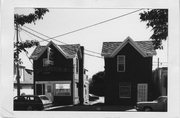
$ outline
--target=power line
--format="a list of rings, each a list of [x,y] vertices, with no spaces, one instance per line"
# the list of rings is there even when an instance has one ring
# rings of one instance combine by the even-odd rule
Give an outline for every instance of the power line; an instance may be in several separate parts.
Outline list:
[[[127,13],[113,18],[99,22],[85,27],[77,29],[78,30],[74,30],[63,34],[52,37],[50,37],[41,33],[38,32],[32,29],[25,26],[23,26],[31,30],[32,31],[33,31],[48,38],[49,39],[45,39],[34,34],[24,29],[21,29],[28,33],[41,39],[44,41],[49,42],[48,40],[52,39],[56,41],[60,42],[64,44],[67,44],[65,43],[60,41],[55,39],[55,38],[63,36],[76,32],[86,29],[91,27],[105,23],[119,18],[125,16],[129,15],[136,12],[140,11],[144,8],[140,9]],[[93,52],[95,51],[85,50],[90,52],[93,53],[99,54],[101,53]],[[87,54],[86,52],[87,55],[92,56],[91,54]],[[98,56],[92,55],[95,57],[100,57]]]
[[[113,18],[99,22],[91,25],[86,26],[82,28],[77,29],[66,33],[55,36],[47,39],[45,40],[48,40],[63,36],[76,32],[89,28],[95,26],[108,22],[122,17],[132,14],[139,11],[143,10],[145,8],[143,8],[127,13]]]
[[[103,57],[92,55],[87,53],[83,53],[89,56],[95,57],[103,59]]]
[[[50,37],[46,35],[32,29],[26,26],[23,26],[26,28],[32,31],[44,36],[48,38],[50,38]],[[84,50],[86,51],[97,54],[102,55],[100,53],[93,51],[85,49]],[[63,44],[68,45],[67,43],[60,41],[54,38],[51,40],[54,40]],[[44,40],[48,41],[49,40],[43,39],[44,42]],[[24,28],[21,29],[24,30]],[[26,29],[26,31],[27,31],[27,30]]]
[[[24,30],[24,34],[25,34],[29,37],[34,40],[37,40],[35,39],[31,36],[25,31]]]
[[[86,29],[91,27],[105,23],[119,18],[132,14],[139,11],[143,10],[145,8],[143,8],[127,13],[113,18],[99,22],[91,25],[85,26],[87,27],[80,28],[76,30],[71,31],[63,34],[52,37],[50,37],[41,33],[34,30],[25,26],[24,27],[39,34],[48,38],[49,39],[45,39],[39,38],[42,39],[44,41],[46,41],[52,39],[53,39],[63,44],[67,44],[65,43],[60,41],[55,39],[55,38],[67,35],[72,33]],[[100,53],[88,50],[84,50],[87,51],[98,54],[102,55]]]
[[[45,39],[34,34],[22,28],[21,27],[22,30],[38,38],[44,41],[48,42],[50,42]]]
[[[48,36],[39,32],[32,29],[26,26],[22,26],[34,32],[43,36],[45,36],[45,37],[50,39],[51,37]],[[66,45],[68,44],[61,41],[57,40],[53,38],[51,39],[54,40]],[[43,41],[45,41],[50,42],[46,39],[43,39]],[[21,29],[25,30],[24,28]],[[27,31],[28,30],[26,30],[26,31]],[[37,35],[36,34],[36,36],[37,36]]]
[[[31,64],[33,64],[28,56],[26,52],[25,53]],[[23,42],[21,38],[20,33],[17,34],[19,34],[19,38],[21,42]]]
[[[34,36],[43,40],[47,42],[50,42],[48,41],[47,40],[40,37],[28,31],[23,28],[22,29],[21,27],[22,31],[24,31]],[[102,58],[102,57],[90,54],[86,53],[83,53],[89,56],[97,57],[98,58]],[[67,43],[64,43],[58,40],[54,39],[52,39],[58,42],[60,42],[67,45]],[[91,51],[92,52],[96,53],[97,52]],[[71,50],[73,49],[67,48]],[[86,51],[87,51],[87,50],[86,49]],[[89,51],[90,53],[90,50]],[[99,53],[98,52],[98,54],[99,54]]]

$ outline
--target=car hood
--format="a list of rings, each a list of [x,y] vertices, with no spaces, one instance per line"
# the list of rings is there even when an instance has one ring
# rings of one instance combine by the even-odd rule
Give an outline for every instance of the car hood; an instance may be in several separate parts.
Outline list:
[[[157,103],[157,101],[144,101],[142,102],[137,102],[137,104],[144,104],[153,103]]]
[[[42,100],[42,103],[45,104],[52,104],[52,102],[48,100]]]

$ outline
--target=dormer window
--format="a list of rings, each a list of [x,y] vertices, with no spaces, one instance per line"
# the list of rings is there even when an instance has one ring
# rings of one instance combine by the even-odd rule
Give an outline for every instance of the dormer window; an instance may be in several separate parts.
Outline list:
[[[117,58],[117,72],[125,72],[125,55],[118,55]]]

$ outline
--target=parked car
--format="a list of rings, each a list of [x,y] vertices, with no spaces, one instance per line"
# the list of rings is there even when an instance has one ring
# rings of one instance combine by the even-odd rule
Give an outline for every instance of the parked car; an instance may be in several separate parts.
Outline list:
[[[51,101],[44,95],[24,95],[22,96],[21,96],[17,97],[19,96],[14,97],[14,110],[43,110],[48,107],[52,106],[52,101]]]
[[[94,101],[99,99],[99,97],[93,94],[89,94],[89,101]]]
[[[152,101],[138,102],[137,101],[136,110],[139,111],[167,111],[167,96],[161,96],[156,99],[157,100]]]

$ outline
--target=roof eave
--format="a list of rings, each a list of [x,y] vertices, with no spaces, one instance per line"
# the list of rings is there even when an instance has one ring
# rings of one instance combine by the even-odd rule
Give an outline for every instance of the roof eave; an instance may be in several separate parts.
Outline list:
[[[111,55],[111,57],[114,57],[119,51],[123,49],[123,47],[129,43],[130,44],[144,57],[147,57],[147,54],[138,47],[140,46],[136,46],[138,45],[132,40],[133,39],[128,36],[119,47],[115,50],[114,51]]]

